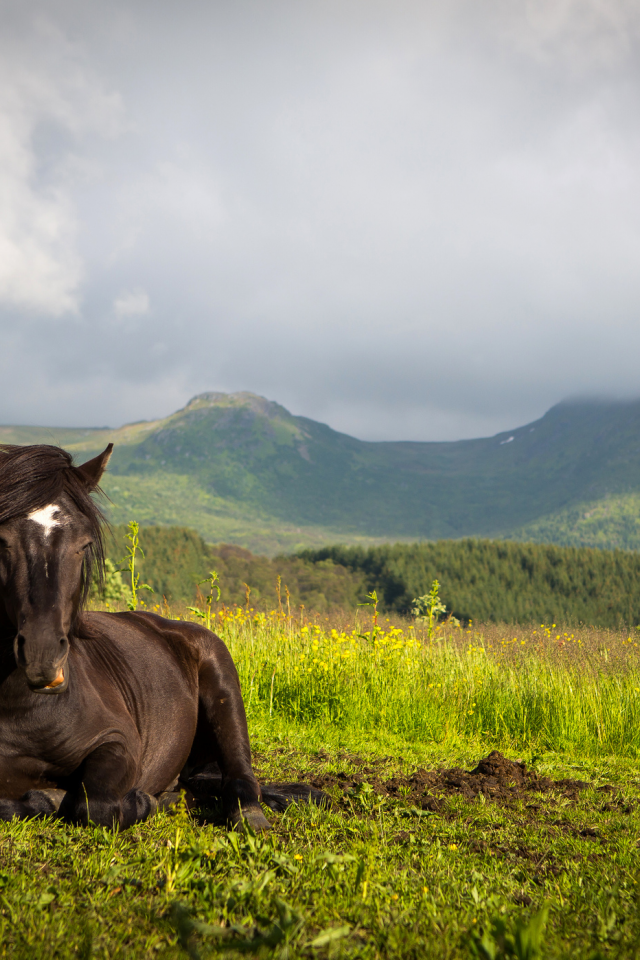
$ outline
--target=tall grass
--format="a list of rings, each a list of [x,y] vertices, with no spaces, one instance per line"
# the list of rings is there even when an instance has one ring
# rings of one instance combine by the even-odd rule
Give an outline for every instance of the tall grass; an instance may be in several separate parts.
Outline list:
[[[633,757],[640,755],[640,660],[636,637],[603,630],[559,631],[555,625],[521,630],[495,625],[465,629],[445,627],[431,643],[417,626],[387,620],[379,627],[366,615],[361,626],[299,620],[279,610],[266,614],[240,608],[219,608],[212,625],[228,645],[239,672],[250,723],[280,721],[337,730],[395,734],[413,742],[451,747],[474,743],[530,753],[573,752],[584,756],[613,755]]]

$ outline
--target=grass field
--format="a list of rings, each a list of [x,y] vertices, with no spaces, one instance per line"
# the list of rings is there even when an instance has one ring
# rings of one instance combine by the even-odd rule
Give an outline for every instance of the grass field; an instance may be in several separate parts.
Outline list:
[[[68,827],[52,821],[0,824],[0,956],[82,958],[253,956],[277,957],[590,958],[636,957],[640,952],[640,637],[601,630],[568,631],[555,626],[445,628],[433,640],[405,622],[382,619],[376,624],[367,611],[343,622],[219,607],[214,626],[228,644],[240,671],[259,777],[264,780],[301,780],[326,790],[334,802],[330,809],[292,805],[284,814],[269,814],[274,829],[265,837],[226,830],[217,812],[176,809],[122,834]]]

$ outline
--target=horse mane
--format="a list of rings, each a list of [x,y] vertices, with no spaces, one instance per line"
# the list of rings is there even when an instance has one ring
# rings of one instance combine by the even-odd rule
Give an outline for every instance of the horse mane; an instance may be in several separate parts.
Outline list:
[[[103,526],[106,522],[104,515],[92,498],[80,471],[74,466],[71,455],[60,447],[44,444],[22,446],[18,445],[0,444],[0,525],[55,502],[65,493],[89,522],[93,542],[86,552],[82,570],[81,607],[85,603],[94,577],[100,589],[103,585],[105,557]],[[96,486],[95,491],[102,494],[100,488]]]

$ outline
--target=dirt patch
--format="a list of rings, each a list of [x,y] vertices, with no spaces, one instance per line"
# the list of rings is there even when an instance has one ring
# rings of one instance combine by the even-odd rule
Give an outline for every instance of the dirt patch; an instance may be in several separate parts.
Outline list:
[[[410,775],[394,775],[386,779],[378,768],[384,761],[368,766],[357,757],[348,757],[351,770],[337,773],[304,774],[304,780],[317,789],[339,788],[346,795],[360,792],[366,783],[379,795],[397,798],[422,809],[436,811],[440,809],[442,798],[458,796],[470,801],[481,795],[487,800],[503,803],[525,798],[535,793],[553,793],[571,800],[577,799],[580,791],[589,786],[586,781],[567,779],[553,780],[527,768],[524,762],[509,760],[497,751],[493,751],[471,771],[458,768],[442,769],[430,771],[420,768]]]

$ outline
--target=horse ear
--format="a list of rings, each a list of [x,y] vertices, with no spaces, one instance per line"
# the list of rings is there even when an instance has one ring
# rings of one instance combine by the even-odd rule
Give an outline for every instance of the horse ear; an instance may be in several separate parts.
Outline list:
[[[88,489],[90,491],[94,490],[99,483],[107,466],[113,450],[113,443],[109,443],[105,450],[99,455],[82,465],[75,468],[81,479]]]

